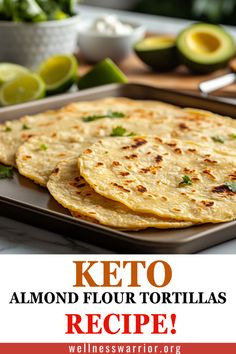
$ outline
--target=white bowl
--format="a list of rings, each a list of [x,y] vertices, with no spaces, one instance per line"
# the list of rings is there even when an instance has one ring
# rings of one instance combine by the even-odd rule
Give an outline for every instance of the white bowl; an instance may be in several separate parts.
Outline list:
[[[145,34],[145,30],[144,26],[139,25],[128,22],[122,22],[131,26],[132,26],[133,30],[130,34],[114,35],[107,35],[94,32],[89,30],[91,23],[86,23],[81,23],[78,29],[78,44],[80,52],[84,58],[91,62],[97,62],[102,60],[108,57],[116,62],[120,61],[131,54],[133,50],[133,45],[135,43],[143,38]]]
[[[0,21],[0,61],[17,63],[31,68],[36,66],[44,59],[54,54],[70,54],[76,52],[77,38],[77,30],[80,17],[78,15],[59,21],[50,21],[38,23],[20,23],[4,21]]]

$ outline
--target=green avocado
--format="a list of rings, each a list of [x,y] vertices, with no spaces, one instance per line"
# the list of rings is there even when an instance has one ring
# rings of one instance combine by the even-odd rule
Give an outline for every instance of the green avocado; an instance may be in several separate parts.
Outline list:
[[[171,70],[178,66],[179,64],[175,42],[175,38],[168,36],[151,36],[153,37],[148,37],[142,40],[135,44],[134,50],[137,55],[146,65],[150,66],[153,70],[162,71],[166,71]]]
[[[224,30],[221,26],[210,24],[199,23],[190,26],[181,32],[178,36],[176,42],[177,49],[179,54],[180,60],[183,63],[191,70],[198,73],[208,73],[226,66],[229,61],[235,54],[235,44],[233,39],[229,33]]]

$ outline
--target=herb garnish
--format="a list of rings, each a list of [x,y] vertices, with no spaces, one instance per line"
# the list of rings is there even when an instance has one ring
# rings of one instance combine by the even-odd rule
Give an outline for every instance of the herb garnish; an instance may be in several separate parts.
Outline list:
[[[236,193],[236,182],[226,182],[225,185],[227,186],[229,190],[235,193]]]
[[[13,167],[3,166],[5,165],[0,164],[0,179],[11,178],[13,178]]]
[[[188,185],[192,185],[192,181],[190,177],[186,175],[185,174],[182,178],[182,180],[179,184],[180,188],[182,186]]]
[[[5,132],[9,132],[13,130],[9,127],[7,126],[6,125]]]
[[[212,139],[215,143],[216,142],[224,144],[225,140],[223,137],[219,136],[213,136]]]
[[[236,139],[236,134],[231,134],[228,136],[232,139]]]
[[[125,114],[121,112],[112,111],[108,111],[106,114],[96,115],[94,115],[83,117],[83,121],[86,122],[91,122],[99,119],[108,118],[121,118],[125,117]]]
[[[22,126],[22,130],[29,130],[30,128],[28,125],[24,124]]]
[[[124,127],[120,126],[118,126],[114,128],[113,129],[110,135],[111,136],[128,136],[126,137],[130,136],[134,136],[135,134],[133,132],[129,133],[127,133],[127,131]]]
[[[41,144],[39,147],[40,150],[45,151],[49,148],[44,144]]]

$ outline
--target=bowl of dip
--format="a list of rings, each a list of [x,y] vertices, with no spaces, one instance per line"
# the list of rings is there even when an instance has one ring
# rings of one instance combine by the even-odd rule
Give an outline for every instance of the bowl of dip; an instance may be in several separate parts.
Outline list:
[[[106,15],[98,18],[93,22],[81,22],[81,23],[78,29],[78,44],[80,52],[85,59],[91,62],[98,62],[108,57],[114,61],[117,62],[121,61],[132,53],[134,43],[135,43],[143,38],[145,34],[145,30],[144,26],[119,20],[115,15]]]

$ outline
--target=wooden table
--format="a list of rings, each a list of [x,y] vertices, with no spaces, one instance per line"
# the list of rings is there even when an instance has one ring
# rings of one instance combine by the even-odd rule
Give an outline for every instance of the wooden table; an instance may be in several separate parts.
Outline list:
[[[205,75],[197,75],[192,73],[184,66],[179,66],[176,70],[169,72],[164,73],[156,72],[152,71],[150,68],[140,61],[140,59],[134,54],[119,64],[119,66],[124,73],[128,76],[130,82],[135,82],[157,86],[165,88],[178,90],[197,93],[198,91],[198,86],[201,81],[213,78],[227,73],[230,71],[229,68],[222,69],[215,72],[211,74]],[[236,84],[227,87],[214,93],[217,95],[229,97],[236,98]],[[79,69],[80,76],[82,75],[92,67],[92,65],[87,63],[79,54],[78,59],[80,64]]]

